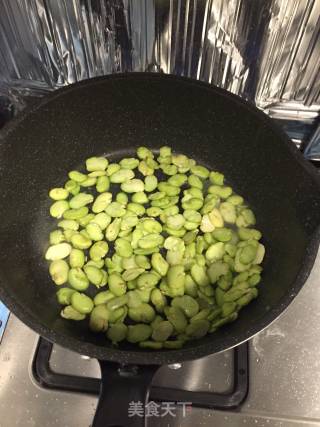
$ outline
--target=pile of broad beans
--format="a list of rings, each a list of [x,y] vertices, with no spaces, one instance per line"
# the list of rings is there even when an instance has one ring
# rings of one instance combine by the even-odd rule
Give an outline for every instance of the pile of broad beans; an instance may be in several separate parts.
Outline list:
[[[49,196],[54,201],[50,208],[50,215],[57,219],[57,228],[50,233],[50,245],[45,254],[46,260],[50,261],[49,272],[54,283],[59,286],[56,299],[63,307],[61,314],[63,318],[78,321],[87,319],[90,329],[96,333],[103,333],[115,345],[124,340],[144,348],[159,349],[178,349],[188,340],[200,338],[237,318],[239,310],[257,297],[265,248],[260,242],[261,234],[254,226],[256,222],[254,214],[241,196],[234,193],[231,187],[225,184],[223,174],[208,169],[182,154],[174,154],[170,147],[163,146],[157,156],[146,147],[138,147],[136,158],[123,158],[117,163],[110,163],[106,157],[92,157],[86,160],[86,172],[71,171],[64,187],[51,189]]]

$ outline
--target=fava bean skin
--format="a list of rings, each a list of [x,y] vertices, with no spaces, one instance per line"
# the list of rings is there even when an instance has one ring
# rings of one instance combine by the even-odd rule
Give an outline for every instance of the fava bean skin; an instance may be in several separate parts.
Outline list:
[[[43,255],[47,261],[52,282],[60,288],[56,293],[57,302],[64,307],[60,314],[64,319],[78,321],[85,320],[92,333],[99,334],[121,348],[123,340],[147,350],[180,349],[189,340],[199,339],[236,320],[241,310],[258,296],[259,290],[263,283],[262,264],[265,253],[261,232],[255,227],[256,221],[255,214],[242,197],[234,192],[221,172],[207,168],[184,154],[173,152],[170,146],[161,146],[158,154],[145,146],[137,147],[136,154],[111,162],[104,156],[92,156],[85,161],[84,167],[70,171],[64,186],[52,188],[48,193],[51,200],[50,215],[57,226],[50,228],[49,243]]]

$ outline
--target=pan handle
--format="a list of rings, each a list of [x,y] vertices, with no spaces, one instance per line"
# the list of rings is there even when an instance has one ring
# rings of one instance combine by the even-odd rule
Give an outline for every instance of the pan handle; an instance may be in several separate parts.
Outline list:
[[[160,366],[156,365],[134,366],[132,365],[122,366],[117,363],[99,360],[101,372],[101,383],[100,396],[92,427],[145,427],[145,421],[144,412],[145,404],[148,400],[149,390],[154,375]]]

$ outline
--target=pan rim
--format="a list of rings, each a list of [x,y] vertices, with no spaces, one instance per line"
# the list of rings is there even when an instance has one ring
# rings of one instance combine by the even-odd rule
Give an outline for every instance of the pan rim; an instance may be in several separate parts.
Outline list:
[[[284,295],[277,305],[268,312],[260,319],[258,327],[253,327],[235,337],[227,337],[196,345],[198,341],[193,341],[191,348],[187,347],[177,350],[162,350],[157,352],[145,350],[136,351],[106,348],[53,331],[26,312],[21,304],[4,288],[0,285],[0,298],[16,316],[40,335],[49,340],[79,353],[102,360],[136,363],[141,364],[165,364],[194,359],[227,350],[248,340],[271,324],[285,311],[302,287],[310,273],[315,260],[320,239],[320,225],[310,241],[300,270],[288,293]],[[83,86],[95,85],[110,79],[115,80],[138,78],[139,79],[164,79],[192,84],[232,100],[260,118],[286,145],[292,156],[311,177],[320,188],[320,178],[314,166],[304,160],[302,155],[286,135],[283,130],[274,123],[266,114],[259,110],[251,103],[225,90],[209,84],[185,77],[155,73],[138,73],[113,74],[82,81],[57,90],[41,99],[38,103],[27,108],[2,129],[0,136],[0,143],[4,142],[5,138],[22,122],[27,119],[29,115],[46,105],[58,97],[63,96]]]

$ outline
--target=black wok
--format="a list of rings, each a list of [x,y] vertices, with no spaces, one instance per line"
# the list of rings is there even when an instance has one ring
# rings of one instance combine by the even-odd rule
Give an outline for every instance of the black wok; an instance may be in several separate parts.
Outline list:
[[[128,400],[144,400],[154,372],[159,365],[197,358],[230,348],[251,337],[279,316],[297,294],[304,283],[314,262],[319,240],[320,206],[320,182],[316,172],[302,157],[287,138],[267,116],[249,104],[221,89],[187,79],[153,74],[130,74],[94,79],[57,91],[17,118],[5,129],[0,140],[0,297],[21,320],[45,338],[80,353],[100,360],[104,384],[94,426],[98,427],[114,425],[140,425],[144,423],[139,417],[127,419]],[[106,154],[110,159],[132,154],[137,146],[144,145],[156,150],[163,144],[171,145],[175,151],[182,152],[213,169],[223,171],[236,191],[245,196],[255,212],[267,251],[259,297],[242,311],[237,321],[200,340],[189,342],[182,350],[146,351],[126,343],[115,349],[101,336],[90,333],[85,322],[72,322],[61,319],[55,297],[55,288],[48,275],[47,263],[43,259],[49,232],[55,226],[48,216],[48,189],[63,184],[68,171],[78,167],[89,156]],[[140,366],[136,369],[118,370],[119,364]]]

